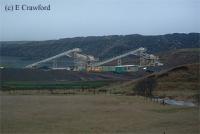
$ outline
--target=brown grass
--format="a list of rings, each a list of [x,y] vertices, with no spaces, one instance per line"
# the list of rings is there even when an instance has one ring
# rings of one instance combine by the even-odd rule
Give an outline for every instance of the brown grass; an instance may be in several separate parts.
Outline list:
[[[103,88],[112,90],[112,93],[132,94],[134,94],[135,86],[139,81],[143,81],[147,78],[151,78],[156,80],[156,86],[153,91],[153,95],[158,96],[164,97],[168,97],[181,100],[187,100],[198,101],[196,100],[192,100],[194,99],[193,97],[199,94],[200,89],[199,76],[199,71],[200,64],[188,64],[186,65],[178,66],[158,73],[154,73],[143,77],[138,79],[135,79],[131,81],[119,83],[115,83],[105,87],[101,87]]]
[[[96,95],[86,95],[64,96],[55,96],[45,95],[41,96],[35,95],[19,95],[11,96],[1,96],[1,133],[4,134],[103,134],[101,133],[110,134],[163,134],[164,130],[168,134],[198,134],[199,121],[198,108],[181,108],[169,106],[165,106],[145,100],[141,97],[125,96]]]

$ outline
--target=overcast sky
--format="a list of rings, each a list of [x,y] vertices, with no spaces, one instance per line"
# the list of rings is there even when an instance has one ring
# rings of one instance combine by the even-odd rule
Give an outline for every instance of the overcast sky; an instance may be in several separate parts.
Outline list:
[[[0,0],[1,6],[1,16],[0,20],[1,36],[0,40],[9,41],[32,40],[45,40],[81,36],[90,36],[113,35],[139,34],[148,35],[154,35],[172,33],[179,33],[200,32],[200,26],[199,28],[200,19],[199,15],[200,11],[200,0]],[[10,4],[19,4],[36,5],[40,4],[45,5],[51,4],[51,11],[22,11],[6,12],[4,9],[5,6]]]

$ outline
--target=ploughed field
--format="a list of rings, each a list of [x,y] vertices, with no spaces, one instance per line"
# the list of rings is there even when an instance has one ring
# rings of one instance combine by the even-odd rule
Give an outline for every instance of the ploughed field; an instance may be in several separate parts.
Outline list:
[[[37,82],[52,81],[67,81],[71,82],[78,81],[93,81],[112,80],[128,80],[140,77],[146,75],[147,73],[143,71],[134,72],[130,73],[125,73],[105,72],[79,72],[63,70],[48,70],[36,69],[32,69],[8,68],[3,68],[5,69],[0,69],[0,73],[2,77],[0,77],[0,81],[5,82],[28,82],[33,81]]]
[[[93,133],[102,134],[102,133],[109,134],[163,134],[164,132],[167,134],[199,134],[199,115],[198,108],[188,108],[164,105],[147,100],[142,97],[132,96],[121,96],[105,94],[91,95],[47,95],[49,94],[41,95],[6,95],[1,94],[1,134],[65,134],[67,133],[72,134],[89,134]]]

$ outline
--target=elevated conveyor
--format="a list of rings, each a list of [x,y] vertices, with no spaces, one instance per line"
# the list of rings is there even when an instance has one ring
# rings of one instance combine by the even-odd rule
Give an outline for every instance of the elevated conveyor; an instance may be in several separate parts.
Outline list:
[[[51,61],[60,57],[65,56],[72,57],[72,55],[71,54],[75,52],[81,52],[81,49],[77,48],[75,48],[70,50],[69,50],[54,56],[40,61],[34,63],[26,66],[26,68],[31,68],[43,63]]]
[[[111,58],[107,60],[102,61],[102,62],[95,63],[91,66],[97,67],[95,66],[100,66],[113,61],[116,60],[120,59],[129,55],[135,55],[140,56],[140,54],[145,52],[146,50],[146,49],[142,47],[135,50],[131,51],[130,51],[124,54]]]

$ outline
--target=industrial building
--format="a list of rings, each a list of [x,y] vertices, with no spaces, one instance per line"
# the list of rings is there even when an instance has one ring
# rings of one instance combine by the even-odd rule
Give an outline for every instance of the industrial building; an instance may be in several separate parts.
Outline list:
[[[121,73],[126,72],[134,72],[138,71],[139,66],[133,65],[123,65],[119,66],[116,66],[115,68],[115,72]]]
[[[40,65],[47,62],[52,61],[55,63],[57,59],[63,56],[66,56],[72,58],[74,63],[73,67],[69,66],[65,67],[68,70],[79,71],[98,72],[115,72],[119,73],[128,72],[137,72],[140,67],[155,66],[161,65],[163,64],[159,62],[159,57],[152,54],[148,54],[146,53],[147,49],[141,47],[135,50],[130,51],[126,53],[122,54],[106,60],[100,61],[96,58],[94,56],[81,53],[83,51],[79,48],[75,48],[59,54],[54,56],[40,61],[26,66],[26,68],[36,68]],[[129,56],[130,55],[134,55],[138,57],[140,59],[138,65],[122,65],[122,58]],[[110,66],[106,66],[105,64],[113,61],[117,61],[117,65]],[[52,68],[59,69],[56,65],[57,64],[54,64],[54,67]]]

